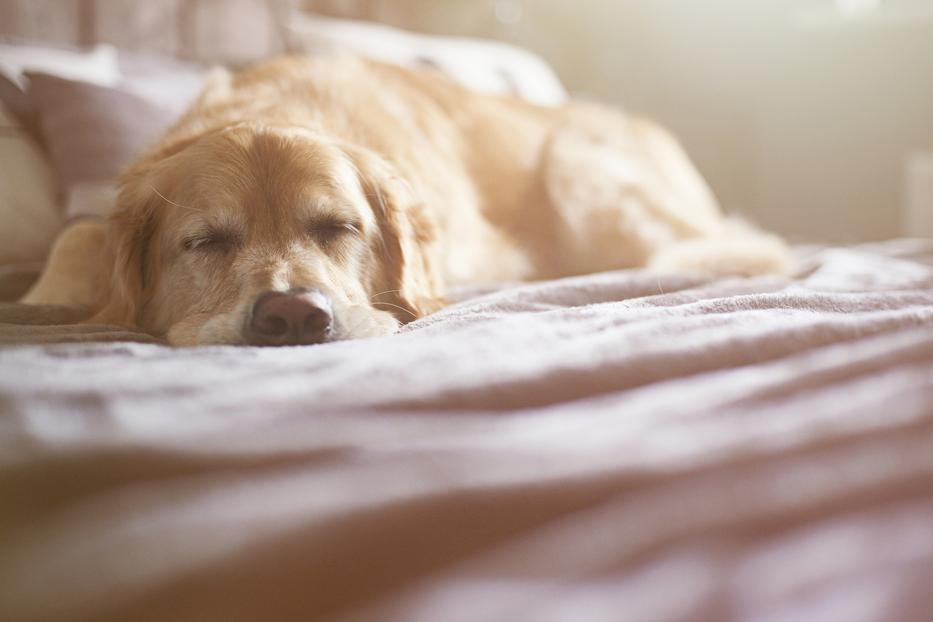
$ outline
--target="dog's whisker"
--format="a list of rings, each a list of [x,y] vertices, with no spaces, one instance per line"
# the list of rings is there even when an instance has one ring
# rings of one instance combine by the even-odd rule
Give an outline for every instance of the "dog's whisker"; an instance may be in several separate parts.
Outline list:
[[[186,206],[180,204],[168,198],[160,192],[154,186],[150,185],[151,190],[166,202],[178,208],[190,211],[198,211],[193,208]]]
[[[377,305],[384,305],[392,307],[400,310],[411,315],[413,319],[418,319],[417,315],[409,310],[397,305],[391,303],[374,301],[373,300],[372,304]]]
[[[402,291],[398,289],[394,290],[389,290],[375,294],[369,298],[371,301],[377,297],[380,296],[387,294],[395,293],[399,293]]]

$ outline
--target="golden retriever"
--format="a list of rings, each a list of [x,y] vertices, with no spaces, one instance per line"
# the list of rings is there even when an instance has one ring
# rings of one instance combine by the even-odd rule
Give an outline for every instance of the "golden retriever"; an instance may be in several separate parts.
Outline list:
[[[656,125],[596,105],[573,103],[560,108],[539,107],[514,99],[475,94],[432,71],[418,72],[358,59],[281,58],[236,74],[216,72],[196,104],[165,137],[124,175],[116,209],[106,226],[100,298],[91,321],[125,325],[166,337],[171,344],[298,345],[388,333],[443,306],[446,285],[540,279],[633,267],[746,275],[782,271],[786,254],[781,240],[723,216],[708,188],[675,141]],[[49,272],[62,262],[53,255]],[[47,302],[39,293],[30,302]]]

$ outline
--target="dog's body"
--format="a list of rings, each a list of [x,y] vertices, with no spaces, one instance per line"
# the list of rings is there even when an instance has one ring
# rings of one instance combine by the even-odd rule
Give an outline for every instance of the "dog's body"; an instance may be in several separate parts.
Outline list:
[[[217,74],[198,102],[165,138],[126,174],[118,207],[109,224],[105,284],[95,320],[131,325],[168,337],[172,343],[307,343],[388,332],[443,305],[443,289],[450,284],[540,279],[639,266],[744,275],[782,270],[786,251],[778,239],[723,217],[709,190],[674,140],[655,125],[595,105],[574,104],[554,109],[468,92],[440,75],[352,59],[322,60],[287,58],[234,75]],[[303,322],[327,324],[322,330],[302,328]]]

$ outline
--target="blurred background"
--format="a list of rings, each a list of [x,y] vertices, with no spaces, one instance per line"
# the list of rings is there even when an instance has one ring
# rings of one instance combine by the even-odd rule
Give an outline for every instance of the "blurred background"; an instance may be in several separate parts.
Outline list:
[[[122,49],[151,51],[197,61],[242,64],[288,49],[288,20],[298,11],[380,22],[420,32],[496,39],[513,43],[535,52],[551,64],[572,94],[609,102],[660,120],[678,135],[725,206],[798,241],[840,242],[933,234],[933,0],[285,0],[0,0],[0,35],[72,45],[110,43]]]

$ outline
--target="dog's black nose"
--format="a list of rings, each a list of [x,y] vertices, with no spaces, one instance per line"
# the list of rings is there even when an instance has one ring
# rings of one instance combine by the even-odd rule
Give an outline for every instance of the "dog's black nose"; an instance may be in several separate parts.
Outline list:
[[[310,345],[324,342],[332,335],[334,328],[332,308],[329,300],[321,291],[310,289],[302,289],[285,292],[269,292],[259,297],[254,305],[245,335],[248,342],[254,345]]]

